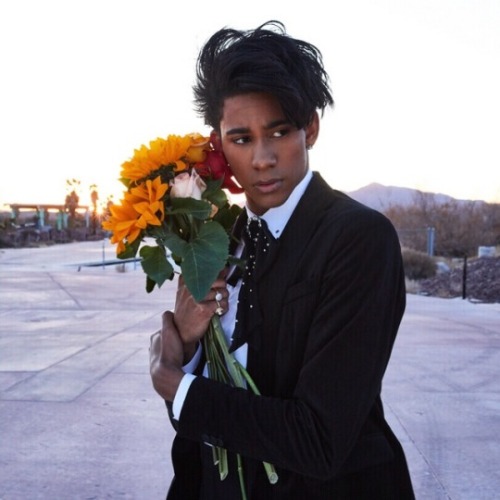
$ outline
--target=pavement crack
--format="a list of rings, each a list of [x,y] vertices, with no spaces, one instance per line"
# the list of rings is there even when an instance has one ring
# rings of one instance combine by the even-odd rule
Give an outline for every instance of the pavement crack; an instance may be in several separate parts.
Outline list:
[[[394,417],[398,422],[401,427],[404,431],[407,438],[412,444],[418,454],[425,463],[427,467],[429,472],[432,476],[435,481],[439,486],[444,494],[448,500],[452,500],[452,498],[449,494],[445,486],[439,476],[439,473],[435,469],[427,457],[420,448],[417,443],[413,438],[396,411],[392,407],[389,403],[384,403],[391,411]]]
[[[84,308],[75,296],[71,293],[56,279],[54,277],[51,273],[47,273],[47,275],[52,281],[55,284],[75,303],[80,310],[84,310]]]

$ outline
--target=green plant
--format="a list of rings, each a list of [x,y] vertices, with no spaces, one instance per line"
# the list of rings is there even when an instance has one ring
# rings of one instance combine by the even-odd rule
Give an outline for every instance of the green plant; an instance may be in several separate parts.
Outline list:
[[[434,258],[423,252],[407,248],[403,248],[402,251],[405,273],[406,277],[411,280],[417,280],[430,278],[436,275],[436,264]]]

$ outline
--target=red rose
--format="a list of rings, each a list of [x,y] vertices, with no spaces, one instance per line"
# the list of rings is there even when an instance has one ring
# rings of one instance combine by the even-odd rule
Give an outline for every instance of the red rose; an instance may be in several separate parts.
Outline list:
[[[244,190],[233,180],[233,174],[221,148],[220,140],[216,134],[212,132],[210,139],[213,149],[207,152],[205,160],[201,163],[196,165],[196,169],[201,176],[204,177],[210,176],[214,179],[223,179],[222,188],[228,189],[231,193],[236,194],[243,193]]]

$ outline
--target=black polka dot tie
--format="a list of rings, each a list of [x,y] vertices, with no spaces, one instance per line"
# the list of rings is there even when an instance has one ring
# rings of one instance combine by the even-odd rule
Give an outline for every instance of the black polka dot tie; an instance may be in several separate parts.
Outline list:
[[[264,265],[275,239],[270,234],[264,219],[253,217],[248,219],[247,223],[243,231],[242,237],[244,244],[243,258],[245,259],[245,267],[243,271],[241,286],[238,298],[238,305],[235,329],[231,346],[231,351],[233,351],[248,341],[251,333],[254,326],[260,322],[261,318],[257,284],[255,277],[257,269]]]

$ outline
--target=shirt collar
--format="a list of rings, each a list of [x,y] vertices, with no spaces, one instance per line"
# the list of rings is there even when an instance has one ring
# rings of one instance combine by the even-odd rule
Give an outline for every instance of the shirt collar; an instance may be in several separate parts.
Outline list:
[[[266,221],[270,232],[276,240],[281,236],[281,235],[292,214],[304,193],[312,177],[312,171],[309,169],[304,177],[294,189],[285,202],[280,206],[271,208],[264,213],[261,218]],[[247,214],[249,218],[257,217],[246,205]]]

